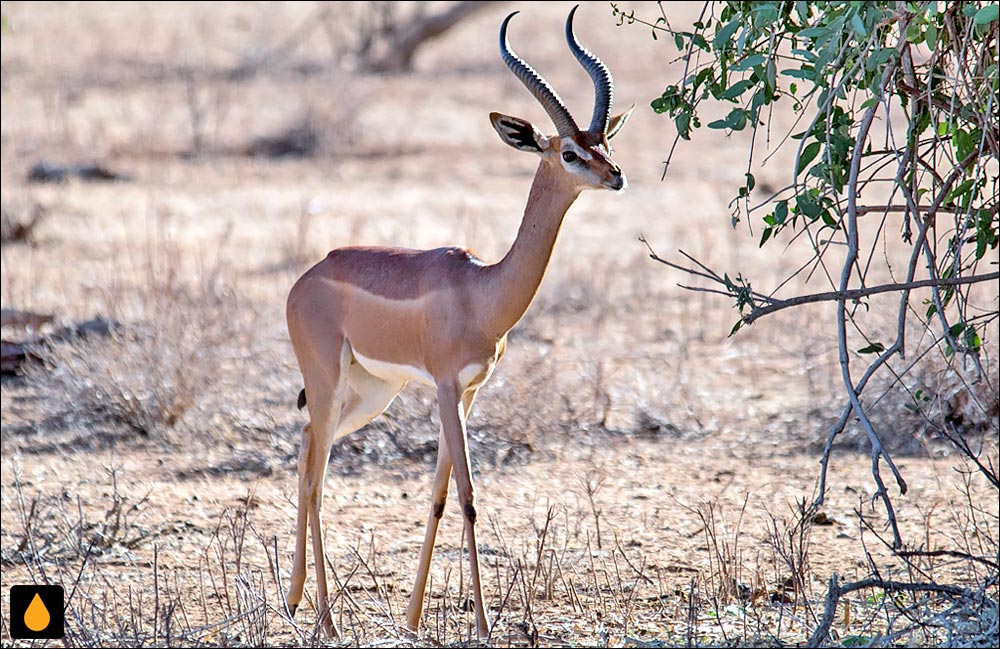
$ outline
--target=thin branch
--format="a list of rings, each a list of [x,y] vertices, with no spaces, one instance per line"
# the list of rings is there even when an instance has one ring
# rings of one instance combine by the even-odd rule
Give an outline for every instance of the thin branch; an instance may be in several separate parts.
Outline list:
[[[884,458],[895,478],[901,493],[905,494],[907,490],[906,483],[888,453],[884,448],[879,437],[861,405],[859,395],[854,390],[847,345],[846,320],[846,300],[837,300],[837,321],[839,354],[843,380],[853,407],[869,439],[871,446],[871,472],[877,487],[876,497],[880,497],[886,510],[888,521],[893,531],[894,547],[902,547],[902,541],[892,503],[880,474],[880,457]],[[847,215],[848,251],[841,274],[840,292],[846,291],[858,256],[857,197],[857,184],[864,143],[868,137],[878,103],[874,103],[866,111],[858,131],[852,156],[848,186],[848,206]],[[896,63],[890,62],[883,73],[880,88],[883,93],[888,86],[896,70]],[[905,32],[908,20],[904,20],[900,26],[901,32]]]
[[[878,588],[887,592],[928,592],[939,593],[972,601],[977,600],[977,594],[973,591],[957,586],[929,582],[921,583],[886,580],[876,577],[854,582],[838,585],[838,577],[835,572],[830,579],[828,591],[825,601],[824,613],[819,624],[806,643],[806,647],[820,647],[827,641],[833,621],[836,615],[836,609],[840,598],[849,593],[870,588]]]
[[[860,216],[870,213],[905,212],[910,208],[904,205],[872,205],[868,206],[858,206],[857,213]],[[968,210],[947,206],[937,206],[936,212],[955,214],[961,214]],[[998,210],[996,205],[990,212],[994,213]]]
[[[901,550],[894,553],[898,556],[903,558],[916,557],[948,557],[957,558],[966,561],[971,561],[979,563],[995,570],[1000,569],[1000,563],[991,560],[985,557],[976,556],[965,552],[950,550],[936,550],[932,551],[916,550]]]
[[[767,303],[766,306],[753,306],[750,313],[743,315],[743,319],[746,324],[752,324],[760,318],[784,309],[811,303],[838,301],[851,301],[878,294],[911,290],[928,287],[954,286],[1000,280],[1000,271],[970,276],[919,280],[879,285],[863,288],[833,291],[798,296],[784,300],[779,300],[757,292],[752,292],[752,296],[757,300]],[[658,255],[644,236],[640,235],[639,241],[645,245],[651,259],[674,269],[724,285],[725,281],[718,274],[684,251],[677,251],[703,270],[697,270],[680,265]],[[725,291],[680,285],[687,290],[724,295],[728,297],[736,297],[730,290]]]
[[[681,93],[688,82],[688,73],[692,57],[695,51],[695,42],[693,38],[690,41],[686,55],[684,57],[685,64],[682,77]],[[673,153],[681,138],[680,131],[676,135],[666,158],[663,162],[663,171],[661,177],[661,181],[665,179],[670,164],[673,157]],[[701,14],[699,15],[698,22],[701,22],[711,3],[707,1],[702,6]],[[661,7],[661,13],[663,13],[662,5]]]
[[[977,275],[953,278],[945,278],[929,279],[879,285],[870,287],[827,292],[794,297],[786,300],[774,300],[766,306],[756,307],[748,314],[743,317],[745,323],[750,324],[762,317],[783,309],[810,303],[834,301],[851,301],[877,294],[910,290],[928,287],[954,286],[1000,280],[1000,271]]]

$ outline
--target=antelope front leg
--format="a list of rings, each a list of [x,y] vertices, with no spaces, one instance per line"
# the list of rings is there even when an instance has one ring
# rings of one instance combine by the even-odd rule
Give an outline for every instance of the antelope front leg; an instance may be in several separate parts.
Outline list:
[[[463,401],[461,389],[456,382],[443,382],[438,384],[438,395],[442,432],[448,448],[453,466],[459,500],[465,521],[466,538],[469,547],[470,567],[478,636],[483,639],[489,637],[489,627],[486,617],[482,594],[478,554],[475,533],[476,511],[465,425],[466,411]]]
[[[412,631],[417,632],[422,613],[424,596],[439,522],[443,514],[447,497],[452,468],[452,460],[449,453],[443,430],[439,439],[437,466],[432,489],[431,508],[427,523],[424,543],[421,551],[415,583],[406,612],[406,625]]]

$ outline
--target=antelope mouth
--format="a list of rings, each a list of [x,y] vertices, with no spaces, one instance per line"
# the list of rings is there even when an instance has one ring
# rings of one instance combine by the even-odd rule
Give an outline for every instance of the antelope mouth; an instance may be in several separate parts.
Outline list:
[[[627,186],[627,181],[624,175],[620,176],[617,176],[603,182],[602,185],[606,188],[610,189],[616,192],[622,192]]]

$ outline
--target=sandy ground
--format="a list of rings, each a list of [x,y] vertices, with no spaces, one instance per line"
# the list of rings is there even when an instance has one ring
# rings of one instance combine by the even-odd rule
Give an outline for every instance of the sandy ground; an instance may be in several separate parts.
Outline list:
[[[3,586],[42,579],[78,585],[92,618],[76,621],[111,642],[163,633],[164,611],[152,598],[173,604],[178,643],[307,643],[315,615],[308,605],[292,624],[283,615],[278,578],[287,583],[293,553],[298,432],[305,416],[293,407],[300,382],[285,329],[283,303],[294,278],[331,248],[345,244],[467,245],[488,261],[501,258],[515,232],[536,162],[498,142],[486,116],[494,109],[548,125],[543,112],[500,63],[494,35],[504,14],[517,7],[511,42],[550,80],[578,115],[589,115],[592,87],[561,41],[565,3],[507,3],[485,9],[421,51],[409,75],[360,76],[329,63],[355,18],[338,2],[323,27],[296,32],[317,19],[315,4],[4,4],[0,177],[5,211],[47,210],[31,245],[3,244],[2,306],[54,314],[62,324],[104,316],[124,324],[128,339],[56,351],[49,367],[2,381]],[[630,638],[677,643],[694,627],[702,637],[801,639],[833,573],[850,580],[899,567],[876,536],[884,533],[864,434],[851,428],[838,440],[822,515],[807,537],[807,590],[785,618],[771,597],[790,574],[775,539],[790,541],[798,503],[814,501],[822,443],[843,402],[830,305],[787,312],[729,338],[737,314],[721,299],[680,289],[688,279],[649,260],[640,234],[663,256],[683,248],[710,266],[740,271],[758,286],[774,286],[803,261],[793,246],[762,255],[744,226],[730,228],[728,202],[744,180],[747,139],[708,131],[680,147],[666,180],[660,180],[674,127],[647,106],[680,71],[675,52],[636,26],[616,27],[608,5],[593,3],[579,11],[578,34],[615,74],[617,109],[639,106],[615,143],[615,158],[630,179],[627,193],[586,192],[572,208],[535,305],[511,336],[508,354],[481,395],[469,424],[488,605],[497,617],[494,644],[623,644]],[[428,508],[437,424],[430,390],[407,391],[381,419],[334,449],[324,505],[328,557],[345,595],[337,600],[338,621],[355,643],[389,645],[413,640],[397,628],[410,591]],[[926,548],[962,547],[970,539],[960,462],[905,409],[905,398],[889,390],[874,413],[910,489],[892,494],[906,542]],[[467,568],[461,553],[461,519],[452,505],[442,523],[421,642],[452,644],[468,637]],[[168,393],[178,376],[195,376],[192,401],[175,425],[140,431],[94,394]],[[322,136],[322,151],[314,158],[270,160],[242,155],[250,141],[296,124],[307,124]],[[25,174],[38,161],[96,160],[131,177],[116,183],[28,184]],[[782,152],[756,171],[759,185],[779,187],[791,152]],[[221,73],[270,52],[257,74],[234,81]],[[740,613],[728,613],[730,578],[751,600]],[[670,4],[671,21],[689,24],[701,6]],[[996,519],[996,496],[973,479],[971,489]],[[932,568],[937,579],[968,579],[943,560]],[[858,510],[877,527],[862,533]],[[300,34],[292,50],[280,49],[290,34]]]

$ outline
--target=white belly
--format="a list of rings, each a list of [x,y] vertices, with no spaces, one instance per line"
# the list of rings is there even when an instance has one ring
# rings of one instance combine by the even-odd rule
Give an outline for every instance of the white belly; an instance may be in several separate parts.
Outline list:
[[[412,381],[416,381],[425,385],[434,386],[436,382],[426,369],[412,366],[387,362],[368,358],[353,349],[353,354],[358,363],[369,373],[385,381],[400,384]]]
[[[412,381],[433,387],[437,384],[434,379],[426,369],[419,367],[382,361],[369,358],[353,350],[354,357],[364,370],[384,381],[400,385]],[[479,363],[475,363],[463,368],[458,377],[460,386],[464,389],[472,387],[477,387],[486,381],[494,368]],[[485,376],[481,375],[488,369]],[[476,379],[481,377],[481,381]]]

